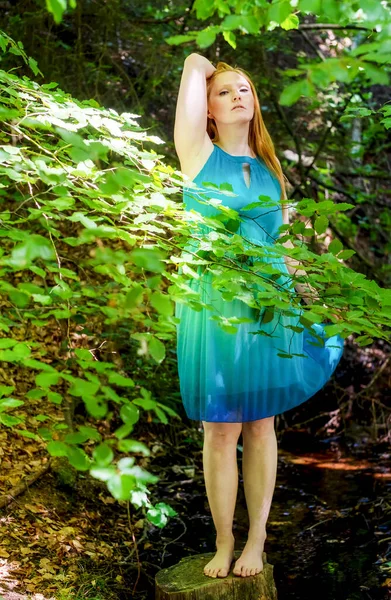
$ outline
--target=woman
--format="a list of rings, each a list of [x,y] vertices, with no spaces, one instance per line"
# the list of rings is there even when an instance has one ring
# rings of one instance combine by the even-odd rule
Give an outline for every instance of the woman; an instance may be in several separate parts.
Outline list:
[[[262,322],[263,335],[259,335],[259,312],[237,298],[230,300],[212,285],[213,272],[200,270],[190,285],[201,294],[201,301],[214,308],[220,317],[242,319],[235,335],[216,321],[208,308],[193,310],[188,304],[176,302],[175,316],[180,320],[177,326],[177,354],[181,394],[188,418],[202,421],[204,432],[203,463],[207,495],[216,531],[216,555],[204,568],[205,575],[212,577],[227,577],[233,559],[234,539],[232,528],[238,486],[237,445],[241,432],[243,437],[243,480],[250,525],[247,542],[233,569],[233,574],[244,577],[258,574],[263,569],[262,554],[266,537],[266,526],[275,485],[277,464],[277,443],[274,425],[274,416],[303,402],[324,386],[342,356],[343,341],[338,335],[328,339],[322,347],[312,345],[314,331],[298,327],[300,314],[278,310]],[[244,71],[219,62],[216,69],[203,55],[191,54],[185,61],[177,103],[174,138],[182,172],[205,193],[201,197],[184,186],[184,202],[187,210],[197,210],[207,217],[218,214],[214,206],[205,201],[205,195],[237,210],[242,220],[238,233],[247,241],[264,249],[263,262],[277,269],[281,276],[273,282],[309,298],[313,288],[300,284],[292,285],[289,275],[297,271],[294,260],[287,261],[268,252],[278,238],[280,225],[289,223],[287,208],[282,208],[280,200],[286,197],[283,174],[272,141],[263,121],[254,85]],[[218,187],[202,186],[203,182],[230,183],[236,195],[221,195]],[[258,201],[261,194],[275,202],[274,209],[258,207],[248,210],[246,205]],[[317,324],[315,333],[324,338],[324,326]],[[266,282],[258,291],[276,289]],[[191,240],[189,248],[196,249],[196,240]]]

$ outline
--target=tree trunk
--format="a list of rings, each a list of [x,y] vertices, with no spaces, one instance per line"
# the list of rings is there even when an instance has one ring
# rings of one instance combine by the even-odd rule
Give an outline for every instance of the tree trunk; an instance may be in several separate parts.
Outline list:
[[[255,576],[243,577],[237,576],[232,573],[232,569],[226,578],[212,578],[204,575],[203,570],[205,566],[213,557],[215,553],[212,552],[185,557],[177,564],[157,572],[155,579],[155,600],[234,600],[240,598],[240,600],[277,600],[277,592],[273,577],[273,566],[267,563],[266,552],[263,553],[263,561],[264,567],[262,572]],[[241,552],[237,551],[235,555],[235,559],[239,558]]]

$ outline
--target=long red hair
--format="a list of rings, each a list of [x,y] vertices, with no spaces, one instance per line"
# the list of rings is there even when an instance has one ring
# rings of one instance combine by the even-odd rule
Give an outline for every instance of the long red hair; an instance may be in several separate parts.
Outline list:
[[[248,73],[244,70],[240,68],[232,67],[228,64],[221,61],[217,63],[216,69],[211,76],[207,80],[207,99],[209,99],[212,87],[217,76],[223,72],[230,71],[240,74],[246,79],[252,91],[254,99],[254,115],[249,126],[249,146],[256,155],[261,157],[279,181],[281,188],[281,199],[287,199],[286,195],[285,178],[279,161],[276,155],[274,145],[263,119],[258,96],[254,85]],[[219,137],[217,128],[214,119],[207,117],[207,132],[212,142],[219,142]]]

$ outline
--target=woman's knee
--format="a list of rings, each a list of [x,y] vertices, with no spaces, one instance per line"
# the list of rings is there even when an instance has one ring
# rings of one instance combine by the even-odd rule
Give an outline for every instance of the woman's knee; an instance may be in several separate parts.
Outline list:
[[[270,435],[275,433],[274,423],[276,418],[273,416],[270,417],[250,422],[243,422],[243,436],[247,436],[262,437]]]
[[[205,438],[215,444],[226,444],[233,443],[236,445],[240,436],[242,429],[242,423],[228,423],[208,422],[202,421],[203,426],[204,430]]]

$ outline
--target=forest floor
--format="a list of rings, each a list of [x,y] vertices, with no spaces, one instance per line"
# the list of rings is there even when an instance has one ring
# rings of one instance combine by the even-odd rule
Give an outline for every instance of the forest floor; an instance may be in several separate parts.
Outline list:
[[[213,526],[205,495],[201,464],[202,432],[180,426],[174,428],[174,435],[163,441],[157,441],[156,434],[150,431],[150,440],[143,440],[152,450],[151,457],[139,459],[149,471],[159,475],[160,481],[152,490],[151,501],[168,503],[179,513],[162,529],[154,526],[138,511],[124,502],[117,502],[101,483],[81,472],[74,484],[67,483],[49,468],[25,493],[19,495],[0,511],[0,599],[5,600],[83,600],[106,600],[132,598],[153,599],[155,572],[179,561],[183,555],[213,551]],[[367,572],[360,566],[360,584],[364,590],[362,599],[385,600],[391,588],[390,536],[391,532],[391,477],[389,465],[390,453],[383,447],[360,447],[354,460],[318,448],[316,452],[301,453],[285,448],[279,451],[279,477],[269,523],[270,532],[265,549],[277,564],[275,574],[279,589],[288,586],[285,591],[297,588],[298,578],[302,581],[313,548],[321,546],[329,550],[331,542],[343,547],[351,564],[352,551],[369,553],[362,559],[368,567]],[[8,486],[17,484],[26,473],[39,469],[49,459],[38,441],[28,440],[8,430],[0,433],[3,456],[1,482],[5,493]],[[282,545],[290,552],[295,534],[298,546],[305,544],[306,560],[296,561],[279,573],[278,563],[285,564]],[[246,523],[243,494],[238,502],[235,526],[240,537],[244,538]],[[307,476],[302,470],[297,483],[290,478],[294,470],[312,467]],[[335,488],[346,485],[341,491],[346,507],[335,497]],[[320,564],[330,564],[330,557],[325,555],[315,559]],[[361,529],[364,537],[352,540],[352,533]],[[333,478],[325,485],[325,471]],[[353,480],[362,473],[365,479]],[[301,591],[297,597],[305,600]],[[303,537],[304,529],[310,537]]]

